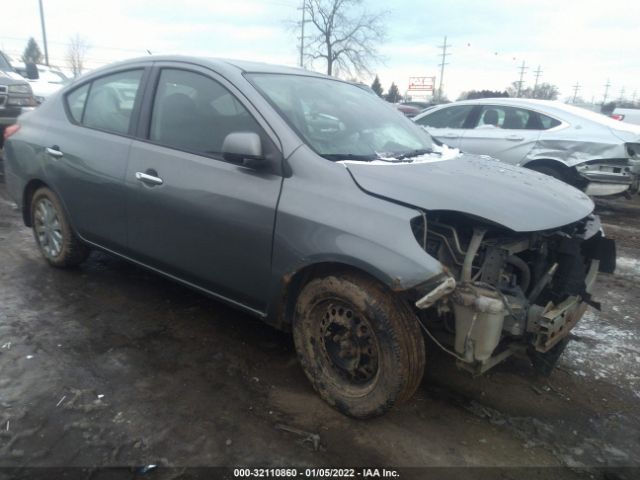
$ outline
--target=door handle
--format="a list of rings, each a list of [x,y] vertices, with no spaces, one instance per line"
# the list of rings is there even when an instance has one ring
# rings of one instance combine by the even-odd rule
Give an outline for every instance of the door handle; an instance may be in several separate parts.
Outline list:
[[[58,158],[59,158],[63,157],[63,153],[57,145],[53,145],[52,147],[48,147],[46,148],[46,152],[53,157]]]
[[[458,138],[459,136],[459,134],[452,133],[449,133],[441,135],[441,137],[446,138]]]
[[[524,140],[524,137],[516,135],[509,135],[504,138],[511,141],[520,141]]]
[[[146,184],[153,185],[161,185],[163,184],[163,180],[159,177],[145,173],[141,172],[136,172],[135,176],[137,180],[138,180]]]

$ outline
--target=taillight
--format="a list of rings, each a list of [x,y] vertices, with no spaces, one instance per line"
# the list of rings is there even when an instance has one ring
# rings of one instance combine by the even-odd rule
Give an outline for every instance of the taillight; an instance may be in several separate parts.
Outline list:
[[[609,116],[611,117],[609,118],[615,119],[613,120],[623,121],[625,117],[625,115],[621,114],[613,114]]]
[[[10,137],[19,131],[21,125],[17,124],[12,124],[14,125],[7,126],[4,131],[4,135],[3,136],[5,141]]]

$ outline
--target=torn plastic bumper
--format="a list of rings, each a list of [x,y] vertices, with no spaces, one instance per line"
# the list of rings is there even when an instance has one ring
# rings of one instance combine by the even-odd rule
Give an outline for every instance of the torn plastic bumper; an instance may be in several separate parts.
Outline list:
[[[585,191],[586,195],[599,196],[604,196],[620,194],[628,190],[637,183],[638,174],[634,172],[634,167],[628,159],[612,160],[601,160],[589,161],[575,166],[576,172],[588,182]]]

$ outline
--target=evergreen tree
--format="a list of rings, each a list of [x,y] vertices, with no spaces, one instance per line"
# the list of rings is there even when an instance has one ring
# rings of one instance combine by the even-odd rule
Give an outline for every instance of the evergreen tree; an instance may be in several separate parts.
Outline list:
[[[395,103],[399,102],[401,98],[400,92],[398,88],[394,82],[392,82],[392,83],[387,94],[386,95],[386,99],[388,102]]]
[[[33,37],[30,37],[26,47],[21,58],[24,63],[41,63],[43,59],[43,55],[37,43]]]
[[[384,96],[383,95],[383,87],[382,87],[378,76],[376,75],[374,80],[372,84],[371,85],[371,89],[380,97]]]

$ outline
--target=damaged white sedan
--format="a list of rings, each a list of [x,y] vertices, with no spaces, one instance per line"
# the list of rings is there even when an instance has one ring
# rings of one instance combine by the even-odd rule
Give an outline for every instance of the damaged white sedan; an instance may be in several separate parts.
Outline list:
[[[414,121],[425,128],[434,137],[443,143],[468,153],[488,155],[510,164],[526,167],[554,177],[580,189],[591,196],[604,196],[638,192],[640,173],[640,127],[616,121],[603,115],[559,102],[516,98],[490,98],[457,102],[434,108],[415,117]]]

